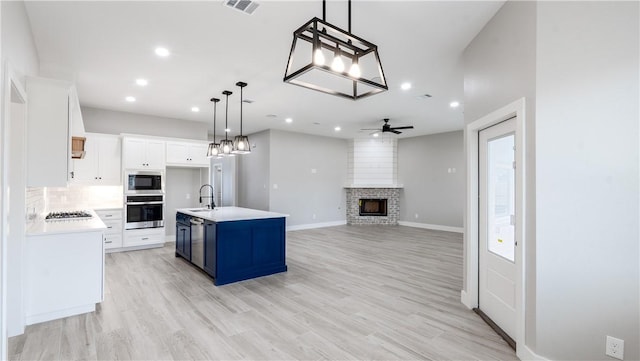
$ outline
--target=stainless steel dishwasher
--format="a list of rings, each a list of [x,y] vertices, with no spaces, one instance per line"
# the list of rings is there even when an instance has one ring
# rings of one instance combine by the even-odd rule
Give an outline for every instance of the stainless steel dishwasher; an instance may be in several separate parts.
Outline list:
[[[199,268],[203,269],[204,265],[204,220],[196,217],[192,217],[190,221],[191,225],[191,262]]]

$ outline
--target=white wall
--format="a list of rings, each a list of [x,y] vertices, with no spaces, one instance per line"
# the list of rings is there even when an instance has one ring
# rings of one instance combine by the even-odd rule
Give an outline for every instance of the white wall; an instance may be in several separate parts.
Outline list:
[[[243,207],[264,210],[269,210],[270,172],[271,131],[265,131],[249,135],[250,143],[256,147],[252,149],[251,154],[244,155],[237,157],[238,167],[238,206]]]
[[[463,224],[465,181],[463,131],[457,131],[419,137],[403,138],[398,141],[398,182],[404,186],[400,198],[400,221],[461,228]]]
[[[487,24],[463,52],[464,74],[464,117],[467,124],[476,120],[522,97],[526,99],[526,173],[526,210],[525,229],[529,252],[525,261],[526,331],[526,345],[535,346],[535,283],[536,254],[535,213],[535,105],[536,45],[536,3],[528,1],[508,1]],[[464,279],[464,289],[467,290],[467,280]],[[463,270],[467,275],[466,262]]]
[[[2,1],[0,15],[1,36],[2,76],[1,87],[2,115],[4,119],[4,111],[10,104],[4,104],[5,97],[4,92],[5,76],[5,67],[8,62],[16,74],[17,80],[24,89],[24,76],[38,76],[39,61],[26,10],[22,1]],[[8,332],[10,336],[22,333],[24,329],[24,318],[22,292],[23,288],[22,273],[23,258],[22,253],[24,234],[15,233],[8,238],[7,267],[7,323]],[[11,207],[9,217],[15,219],[25,219],[25,196],[19,195],[10,199],[13,203]],[[17,141],[12,143],[8,153],[3,154],[5,160],[20,160],[25,158],[24,142]],[[25,192],[26,182],[24,178],[14,177],[10,180],[11,192]],[[18,123],[14,124],[5,124],[6,128],[19,132],[24,129],[24,124]],[[20,212],[13,215],[12,212]],[[0,191],[4,193],[5,188]]]
[[[3,68],[6,61],[10,62],[14,71],[20,75],[20,82],[24,85],[24,76],[34,76],[38,75],[39,61],[34,39],[31,30],[29,19],[23,1],[1,1],[2,11],[1,31]]]
[[[207,140],[207,136],[208,128],[206,123],[146,115],[101,109],[82,106],[81,110],[86,131],[98,133],[113,134],[127,133],[156,136],[203,140]],[[82,95],[80,94],[80,100],[82,103]]]
[[[536,140],[537,178],[537,348],[540,355],[556,360],[605,359],[605,334],[625,340],[625,360],[640,360],[639,269],[639,138],[639,38],[639,2],[539,2],[538,6],[536,95],[537,99]]]
[[[165,200],[165,235],[175,235],[176,219],[176,209],[183,208],[205,207],[209,202],[208,198],[204,200],[204,204],[199,204],[199,194],[200,187],[208,182],[209,171],[205,168],[188,168],[170,167],[166,169],[165,185],[166,189]],[[210,189],[207,187],[202,190],[204,195],[209,195]]]
[[[347,162],[348,144],[347,140],[282,131],[271,130],[270,175],[271,186],[270,197],[270,210],[290,214],[287,220],[287,226],[297,226],[318,223],[346,222],[346,196],[344,188],[347,181]],[[274,185],[279,186],[275,190]]]

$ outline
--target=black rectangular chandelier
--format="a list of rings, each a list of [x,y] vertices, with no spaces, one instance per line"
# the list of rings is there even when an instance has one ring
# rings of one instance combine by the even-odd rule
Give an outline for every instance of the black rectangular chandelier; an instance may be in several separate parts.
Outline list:
[[[348,32],[325,21],[326,6],[323,0],[323,20],[315,17],[293,32],[292,45],[284,78],[285,82],[330,94],[356,100],[388,90],[387,84],[376,45],[356,36],[351,33],[351,1],[349,0],[349,25]]]

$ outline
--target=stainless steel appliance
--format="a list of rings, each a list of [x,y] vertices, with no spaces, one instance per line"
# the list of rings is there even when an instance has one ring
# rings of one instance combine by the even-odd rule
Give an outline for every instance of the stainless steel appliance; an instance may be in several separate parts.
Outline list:
[[[125,176],[126,187],[125,188],[125,194],[164,194],[164,178],[162,172],[138,171],[128,171]]]
[[[164,226],[164,195],[160,194],[138,194],[134,195],[125,195],[125,229],[132,229],[155,228]]]
[[[191,262],[198,267],[202,269],[204,268],[204,220],[196,217],[192,217],[190,221],[191,225]]]
[[[53,221],[74,220],[92,219],[92,214],[86,211],[59,211],[55,212],[49,212],[45,218],[45,221]]]

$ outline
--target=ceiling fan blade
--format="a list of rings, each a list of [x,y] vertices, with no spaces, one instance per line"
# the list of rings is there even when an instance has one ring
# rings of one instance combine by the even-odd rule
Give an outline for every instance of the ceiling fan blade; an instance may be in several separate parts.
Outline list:
[[[415,127],[411,126],[405,126],[401,127],[393,127],[390,129],[412,129]]]
[[[396,134],[401,134],[402,132],[391,129],[391,130],[388,131]]]

